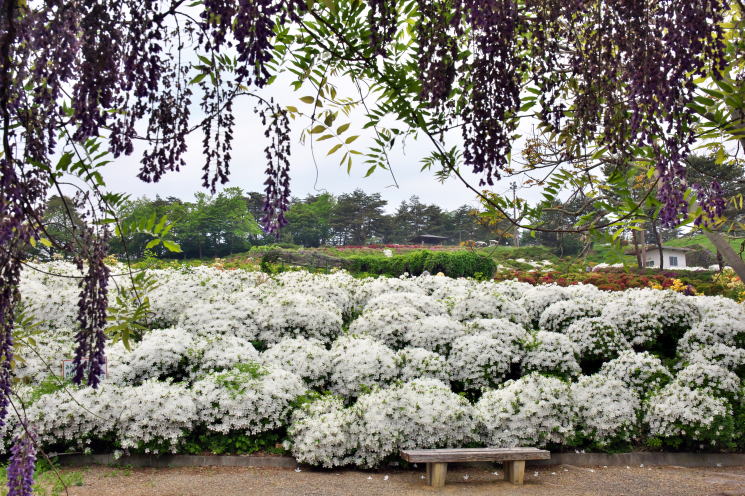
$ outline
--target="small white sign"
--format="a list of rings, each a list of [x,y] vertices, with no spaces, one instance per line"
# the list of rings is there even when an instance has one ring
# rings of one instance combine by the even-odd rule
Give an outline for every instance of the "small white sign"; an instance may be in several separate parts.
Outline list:
[[[74,363],[74,359],[63,359],[61,366],[62,372],[62,376],[64,380],[72,380],[75,374]],[[102,379],[106,379],[108,375],[108,364],[105,360],[103,370]],[[85,363],[88,360],[84,360]]]

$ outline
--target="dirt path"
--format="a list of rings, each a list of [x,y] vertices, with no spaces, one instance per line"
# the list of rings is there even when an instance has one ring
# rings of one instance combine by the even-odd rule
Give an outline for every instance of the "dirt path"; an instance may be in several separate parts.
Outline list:
[[[361,471],[354,470],[328,471],[305,469],[299,472],[289,469],[231,468],[204,467],[163,469],[131,469],[92,467],[82,469],[84,486],[70,488],[70,496],[254,496],[315,496],[348,495],[362,496],[393,495],[466,495],[597,496],[745,496],[745,467],[705,468],[659,467],[592,467],[558,466],[526,469],[526,484],[519,488],[502,481],[502,469],[488,469],[482,467],[460,466],[449,469],[446,487],[440,491],[424,486],[421,467],[417,470]]]

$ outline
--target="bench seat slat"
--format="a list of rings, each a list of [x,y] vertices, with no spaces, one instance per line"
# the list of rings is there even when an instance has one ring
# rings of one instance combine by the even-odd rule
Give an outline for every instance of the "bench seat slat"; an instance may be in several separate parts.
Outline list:
[[[401,457],[408,462],[417,463],[454,462],[483,461],[501,461],[550,459],[550,452],[546,450],[542,450],[535,448],[528,448],[519,447],[515,448],[476,448],[454,449],[441,449],[401,450]]]

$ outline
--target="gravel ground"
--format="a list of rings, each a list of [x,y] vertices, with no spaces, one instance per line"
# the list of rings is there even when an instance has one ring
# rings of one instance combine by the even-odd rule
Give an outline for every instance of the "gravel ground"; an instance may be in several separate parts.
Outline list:
[[[424,485],[422,466],[411,470],[365,471],[353,470],[332,471],[253,468],[200,467],[158,469],[126,469],[95,466],[82,469],[65,469],[82,471],[84,483],[82,487],[70,487],[70,496],[243,496],[249,495],[272,496],[312,496],[351,495],[359,496],[452,494],[467,495],[596,496],[745,496],[745,467],[705,468],[659,467],[579,467],[568,465],[526,469],[525,486],[517,487],[503,481],[501,467],[462,465],[449,468],[446,487],[439,491]]]

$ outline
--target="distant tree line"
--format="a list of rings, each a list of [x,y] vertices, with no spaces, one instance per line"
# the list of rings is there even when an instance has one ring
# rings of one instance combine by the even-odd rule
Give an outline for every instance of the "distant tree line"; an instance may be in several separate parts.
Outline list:
[[[501,236],[482,222],[479,211],[466,204],[450,212],[432,204],[423,204],[416,195],[401,203],[393,213],[386,213],[387,202],[377,193],[368,194],[359,189],[347,194],[335,195],[326,193],[293,199],[287,215],[289,223],[282,231],[279,240],[262,232],[257,222],[262,215],[263,194],[243,191],[233,186],[213,196],[202,193],[196,193],[192,202],[173,197],[140,198],[128,201],[118,216],[125,235],[111,237],[110,253],[137,258],[144,256],[152,236],[136,232],[138,224],[152,219],[159,220],[165,215],[172,225],[167,237],[180,245],[182,252],[177,254],[169,253],[161,247],[151,248],[154,255],[189,258],[218,257],[246,251],[252,246],[281,242],[307,247],[326,245],[361,245],[373,243],[408,244],[417,234],[433,234],[447,238],[446,244],[456,244],[468,240],[486,241],[494,238],[501,244],[510,244],[510,236]],[[83,222],[76,213],[74,203],[68,198],[54,196],[49,198],[45,215],[46,228],[61,237],[74,237]],[[51,249],[39,245],[35,250],[38,255],[52,255]]]

